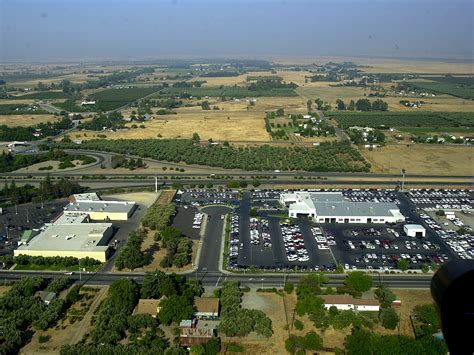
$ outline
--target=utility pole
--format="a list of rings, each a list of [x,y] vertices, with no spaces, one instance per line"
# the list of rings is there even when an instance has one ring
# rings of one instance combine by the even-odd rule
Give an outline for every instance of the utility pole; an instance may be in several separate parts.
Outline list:
[[[159,192],[158,191],[158,179],[155,175],[155,193]]]
[[[404,189],[405,177],[406,171],[407,170],[403,169],[401,170],[402,174],[402,183],[401,190],[403,193]]]

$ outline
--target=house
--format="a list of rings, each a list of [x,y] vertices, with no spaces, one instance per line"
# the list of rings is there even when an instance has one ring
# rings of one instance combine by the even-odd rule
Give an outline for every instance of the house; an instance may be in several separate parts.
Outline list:
[[[209,297],[200,297],[195,299],[194,303],[196,310],[195,316],[199,319],[208,320],[215,320],[219,318],[219,298]]]
[[[138,303],[133,312],[134,316],[135,315],[143,314],[150,315],[155,318],[159,313],[161,309],[160,302],[165,298],[163,297],[160,299],[140,299]]]
[[[205,344],[211,340],[216,334],[215,327],[211,324],[200,322],[198,325],[195,318],[194,320],[189,320],[181,321],[179,328],[180,328],[180,336],[179,338],[181,346],[190,347],[194,345],[198,345]]]
[[[355,299],[349,295],[322,295],[321,298],[323,299],[325,308],[328,309],[331,307],[335,307],[339,310],[369,311],[379,311],[380,307],[378,301],[373,299]]]
[[[49,305],[51,301],[52,301],[57,297],[56,293],[52,292],[43,291],[40,291],[36,292],[35,296],[40,298],[46,305]]]

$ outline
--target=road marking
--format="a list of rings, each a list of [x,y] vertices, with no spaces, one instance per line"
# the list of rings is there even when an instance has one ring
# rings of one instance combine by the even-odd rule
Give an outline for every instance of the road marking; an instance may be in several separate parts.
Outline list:
[[[219,277],[216,283],[215,287],[218,287],[219,282],[222,276],[223,275],[219,275]]]

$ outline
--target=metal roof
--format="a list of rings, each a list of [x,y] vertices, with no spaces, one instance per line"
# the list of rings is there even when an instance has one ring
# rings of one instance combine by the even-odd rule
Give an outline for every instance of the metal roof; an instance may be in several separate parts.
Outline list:
[[[375,217],[382,216],[393,216],[392,210],[398,210],[397,205],[393,203],[383,202],[333,202],[314,202],[317,217],[318,216],[364,216],[371,216]]]
[[[64,208],[65,212],[69,213],[72,212],[83,212],[87,213],[92,212],[109,212],[128,213],[134,208],[135,202],[115,201],[78,201],[71,203]]]
[[[18,246],[17,250],[40,250],[73,251],[94,251],[105,250],[108,248],[107,241],[103,241],[104,235],[108,229],[112,227],[112,223],[82,223],[80,224],[67,224],[65,225],[51,224],[45,226],[44,230],[32,239],[25,245]]]

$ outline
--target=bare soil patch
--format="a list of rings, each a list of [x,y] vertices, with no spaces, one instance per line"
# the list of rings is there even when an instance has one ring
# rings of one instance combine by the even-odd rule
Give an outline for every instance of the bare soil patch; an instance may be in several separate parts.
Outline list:
[[[0,115],[0,125],[6,125],[10,127],[17,127],[21,126],[24,127],[29,126],[33,126],[37,124],[42,123],[58,120],[58,117],[53,115],[47,114],[39,114],[35,115]]]
[[[465,146],[429,145],[412,144],[410,145],[389,145],[370,151],[367,149],[361,149],[362,153],[372,165],[373,172],[398,173],[405,168],[408,174],[447,175],[474,175],[474,164],[473,160],[474,152],[474,147]]]

